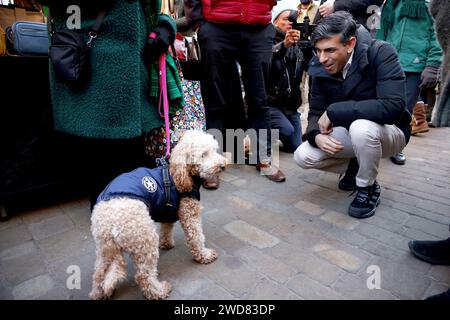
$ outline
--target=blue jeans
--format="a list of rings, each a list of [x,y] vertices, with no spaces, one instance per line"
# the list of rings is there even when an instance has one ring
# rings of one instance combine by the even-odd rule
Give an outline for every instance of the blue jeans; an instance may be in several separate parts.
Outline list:
[[[406,78],[406,104],[407,108],[411,113],[412,114],[414,106],[415,106],[418,100],[420,92],[420,90],[419,86],[421,82],[421,73],[417,72],[405,72]]]
[[[279,137],[283,145],[285,152],[293,153],[298,147],[301,143],[301,131],[300,114],[297,112],[291,114],[287,114],[281,110],[274,107],[269,107],[271,120],[270,125],[271,129],[279,129]]]

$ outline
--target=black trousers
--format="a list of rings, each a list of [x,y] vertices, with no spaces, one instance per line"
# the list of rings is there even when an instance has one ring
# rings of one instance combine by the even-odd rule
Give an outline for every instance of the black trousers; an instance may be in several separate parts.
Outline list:
[[[76,170],[84,182],[89,198],[92,210],[98,196],[103,190],[114,178],[123,173],[131,171],[141,166],[148,167],[155,167],[155,160],[145,153],[145,145],[143,137],[128,139],[100,139],[86,138],[69,135],[61,134],[60,137],[64,142],[65,147],[62,151],[66,153],[73,165],[67,170]]]
[[[265,129],[267,133],[270,129],[270,115],[266,91],[272,55],[272,46],[275,32],[274,27],[270,24],[266,26],[232,25],[205,22],[199,27],[198,36],[206,75],[202,81],[202,95],[205,107],[207,129],[219,129],[225,137],[226,119],[231,119],[236,111],[236,117],[242,117],[242,113],[233,106],[233,95],[236,89],[236,79],[235,75],[236,61],[240,63],[247,105],[248,127],[256,130]],[[258,159],[270,157],[268,150],[270,136],[268,133],[266,139],[260,139],[257,133],[258,143]]]

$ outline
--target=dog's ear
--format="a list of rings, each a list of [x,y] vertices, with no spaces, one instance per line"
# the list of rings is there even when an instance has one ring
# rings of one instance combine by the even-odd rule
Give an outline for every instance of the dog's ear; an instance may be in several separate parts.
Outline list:
[[[179,192],[188,192],[192,190],[193,186],[193,180],[190,173],[190,165],[182,164],[176,164],[172,163],[170,167],[171,174],[176,187]]]

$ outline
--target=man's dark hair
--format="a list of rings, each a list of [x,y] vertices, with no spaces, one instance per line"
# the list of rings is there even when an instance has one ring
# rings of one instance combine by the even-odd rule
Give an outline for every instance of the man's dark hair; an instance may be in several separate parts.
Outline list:
[[[355,36],[357,28],[356,22],[353,19],[351,14],[345,11],[338,11],[322,19],[317,25],[311,35],[311,40],[314,44],[318,41],[323,39],[327,39],[335,36],[340,35],[342,43],[346,43],[351,37]]]

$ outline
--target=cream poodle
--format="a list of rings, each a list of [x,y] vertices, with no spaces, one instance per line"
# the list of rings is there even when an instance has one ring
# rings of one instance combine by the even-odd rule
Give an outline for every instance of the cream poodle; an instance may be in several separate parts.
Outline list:
[[[126,277],[126,264],[123,253],[128,251],[135,265],[135,280],[142,290],[146,299],[163,299],[168,297],[171,291],[171,285],[166,281],[159,281],[157,267],[159,252],[158,246],[163,249],[171,249],[174,245],[172,233],[174,222],[179,219],[186,238],[186,241],[195,261],[205,264],[214,261],[218,255],[216,251],[205,247],[205,239],[201,224],[199,194],[200,178],[207,178],[219,174],[226,164],[226,159],[217,153],[218,143],[212,136],[196,129],[185,133],[173,150],[168,168],[170,185],[164,186],[162,167],[154,169],[139,168],[114,179],[101,194],[93,210],[91,230],[96,244],[96,258],[92,289],[90,299],[103,299],[111,296],[117,284]],[[155,221],[162,221],[159,237],[156,228]],[[166,212],[174,213],[174,219],[167,216]]]

